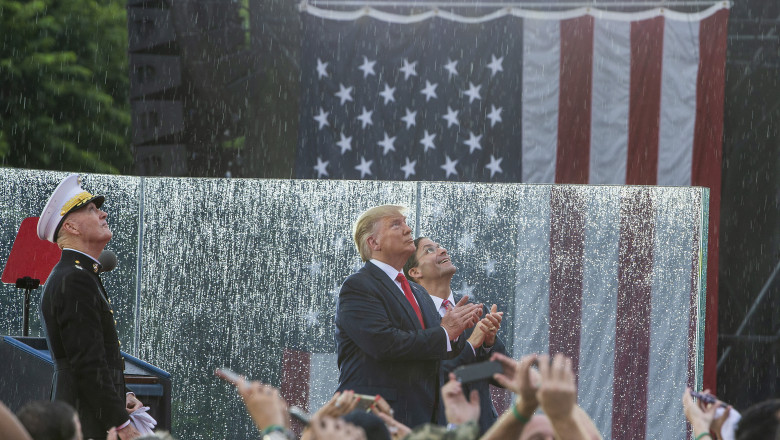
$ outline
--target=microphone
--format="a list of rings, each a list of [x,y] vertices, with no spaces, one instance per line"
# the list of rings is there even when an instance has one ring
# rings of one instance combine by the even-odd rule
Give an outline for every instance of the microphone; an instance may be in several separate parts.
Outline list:
[[[102,265],[101,272],[108,272],[116,268],[118,261],[117,255],[113,251],[107,250],[103,250],[99,256],[98,261]]]

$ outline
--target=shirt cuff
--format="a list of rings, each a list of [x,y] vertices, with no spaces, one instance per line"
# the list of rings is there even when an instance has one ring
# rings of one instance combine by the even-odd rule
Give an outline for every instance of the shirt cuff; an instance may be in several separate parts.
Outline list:
[[[447,331],[443,326],[441,327],[445,332],[447,348],[447,352],[451,352],[452,350],[451,342]]]
[[[126,422],[116,428],[118,430],[116,431],[123,429],[128,426],[131,422],[132,421],[128,419]]]
[[[468,341],[467,342],[468,344],[470,348],[471,348],[474,355],[476,358],[476,352],[472,344]]]

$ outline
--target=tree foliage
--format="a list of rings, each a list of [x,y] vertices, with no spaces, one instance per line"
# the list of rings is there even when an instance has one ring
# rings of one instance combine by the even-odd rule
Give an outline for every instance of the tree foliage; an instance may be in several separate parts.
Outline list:
[[[0,164],[4,166],[107,173],[131,172],[132,156],[130,148],[130,124],[126,13],[124,1],[119,0],[0,0]]]

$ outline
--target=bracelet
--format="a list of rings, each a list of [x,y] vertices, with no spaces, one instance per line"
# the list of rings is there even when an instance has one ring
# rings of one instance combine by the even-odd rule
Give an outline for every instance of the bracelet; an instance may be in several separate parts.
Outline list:
[[[279,425],[270,425],[261,431],[261,436],[264,436],[274,432],[280,432],[284,433],[286,431],[284,427]]]
[[[704,432],[695,437],[695,440],[700,440],[704,437],[706,436],[710,438],[711,439],[712,437],[710,433],[708,432]]]
[[[515,419],[523,424],[527,424],[530,420],[530,419],[520,414],[517,408],[517,407],[516,403],[513,403],[512,408],[512,413]],[[698,440],[700,439],[695,439]]]
[[[288,429],[282,426],[278,425],[270,425],[261,431],[261,440],[293,440],[297,437]]]

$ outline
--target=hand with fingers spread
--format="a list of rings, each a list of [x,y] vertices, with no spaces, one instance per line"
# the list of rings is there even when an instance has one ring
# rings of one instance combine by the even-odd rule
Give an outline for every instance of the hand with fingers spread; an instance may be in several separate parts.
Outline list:
[[[472,421],[476,422],[479,420],[480,410],[479,394],[477,390],[472,390],[468,401],[464,395],[461,383],[457,381],[454,373],[449,373],[449,381],[442,387],[441,391],[447,422],[452,424],[459,425]]]
[[[567,417],[571,414],[576,403],[576,397],[577,391],[574,379],[571,359],[558,352],[550,362],[549,355],[541,355],[538,360],[538,366],[541,379],[541,385],[537,392],[537,398],[546,415],[552,420],[563,417]]]
[[[247,381],[242,378],[236,385],[237,391],[242,398],[250,415],[255,423],[256,427],[261,431],[273,425],[288,428],[290,424],[285,400],[281,398],[278,390],[271,386],[255,381]]]
[[[552,359],[547,355],[538,356],[538,364],[540,380],[540,384],[536,394],[539,403],[545,414],[550,420],[556,433],[561,440],[588,439],[588,429],[579,422],[576,413],[577,391],[571,359],[558,352]]]
[[[715,412],[718,406],[718,403],[707,403],[700,400],[694,401],[690,393],[690,388],[686,388],[683,394],[682,399],[685,416],[693,428],[694,437],[704,433],[708,433],[715,417]],[[710,391],[705,389],[704,394]]]
[[[468,303],[468,295],[465,295],[453,308],[447,311],[441,321],[441,326],[446,330],[450,340],[455,340],[468,328],[474,327],[479,321],[482,314],[482,304],[474,304]]]

